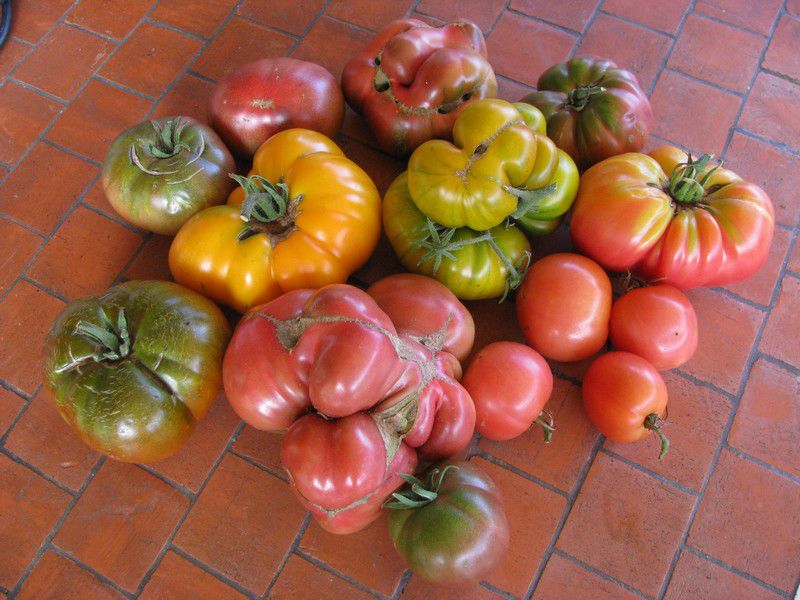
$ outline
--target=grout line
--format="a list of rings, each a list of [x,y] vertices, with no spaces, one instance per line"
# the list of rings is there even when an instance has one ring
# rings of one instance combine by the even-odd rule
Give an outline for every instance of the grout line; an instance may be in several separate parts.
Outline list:
[[[630,466],[636,470],[655,479],[661,483],[690,496],[695,497],[699,497],[699,492],[691,489],[674,480],[668,478],[607,448],[603,447],[599,450],[604,454]],[[652,439],[651,435],[646,439]]]
[[[479,585],[485,589],[499,596],[508,600],[516,600],[515,596],[496,587],[487,581],[482,581]]]
[[[720,84],[700,77],[670,66],[665,66],[662,72],[669,72],[683,77],[690,80],[713,88],[724,93],[737,97],[742,101],[745,97],[745,92],[739,92],[729,88],[727,88]]]
[[[753,463],[781,477],[789,480],[793,483],[800,485],[800,476],[794,474],[779,468],[756,457],[732,446],[726,441],[723,445],[724,449],[742,459]]]
[[[765,73],[777,78],[783,79],[795,85],[800,85],[800,79],[794,77],[790,75],[768,68],[761,66],[761,72]]]
[[[78,206],[103,216],[113,221],[135,233],[137,233],[143,237],[143,242],[150,238],[152,234],[151,233],[139,228],[123,219],[115,213],[105,211],[89,203],[85,202],[85,199],[78,202]]]
[[[795,157],[800,157],[800,151],[784,143],[769,139],[760,134],[754,132],[746,129],[737,124],[733,129],[736,132],[748,137],[755,139],[782,151],[792,155]]]
[[[786,597],[786,591],[781,590],[766,582],[759,579],[754,576],[712,556],[702,551],[686,544],[684,550],[696,556],[704,559],[724,569],[758,585],[781,596]]]
[[[0,379],[0,388],[3,388],[17,395],[27,403],[38,393],[42,386],[42,383],[39,383],[33,393],[29,394],[18,388],[17,387],[1,378]]]
[[[544,488],[565,498],[569,498],[569,493],[564,491],[549,483],[531,474],[520,469],[505,461],[478,448],[471,452],[471,458],[476,456],[500,467]]]
[[[59,104],[64,107],[69,101],[46,91],[34,85],[18,79],[12,75],[8,75],[4,80],[8,83],[12,83],[16,85]]]
[[[152,103],[156,102],[156,97],[144,93],[140,91],[117,82],[97,73],[90,78],[109,86],[146,100]]]
[[[800,368],[790,364],[778,358],[772,356],[763,352],[759,352],[757,358],[763,359],[790,372],[795,375],[800,379]]]
[[[99,580],[127,598],[134,598],[134,595],[106,576],[83,562],[72,554],[55,545],[51,542],[48,547],[48,549],[59,556],[68,560],[89,573]]]
[[[721,19],[702,13],[694,12],[695,16],[710,21],[727,26],[740,31],[754,36],[759,37],[768,42],[771,39],[771,35],[766,35],[762,33],[751,30],[739,25],[725,21]]]
[[[261,597],[263,599],[269,598],[270,592],[274,586],[293,552],[299,547],[299,544],[308,527],[312,518],[310,511],[307,511],[300,526],[291,543],[275,571],[275,573],[270,581]]]
[[[54,297],[60,300],[66,304],[68,304],[73,301],[66,296],[33,279],[31,279],[26,275],[21,277],[20,281],[24,281],[29,284]]]
[[[320,560],[306,553],[302,550],[298,548],[294,550],[294,554],[323,570],[344,580],[361,590],[367,592],[380,599],[384,599],[388,597],[369,588],[357,581]]]
[[[299,41],[303,36],[291,32],[276,26],[268,24],[246,15],[239,12],[236,12],[235,17],[251,24],[256,25],[262,28],[270,30],[292,38]]]
[[[138,463],[134,465],[155,477],[176,490],[188,498],[194,498],[197,494],[184,486],[178,483],[172,479],[160,473],[147,464]]]
[[[652,26],[641,23],[627,17],[614,13],[608,11],[604,9],[600,9],[600,13],[605,16],[611,17],[618,20],[641,28],[673,39],[677,37],[677,35],[665,30],[661,30]]]
[[[15,217],[3,211],[0,211],[0,216],[7,220],[12,222],[19,226],[36,235],[44,240],[48,237],[46,234],[30,225],[27,224],[19,220]]]
[[[641,598],[649,600],[651,597],[634,587],[601,571],[579,559],[559,549],[555,549],[553,553],[562,558],[567,560],[600,577],[617,585],[635,595]]]
[[[60,482],[50,475],[46,473],[28,461],[20,457],[3,445],[0,449],[0,454],[4,455],[11,460],[27,468],[74,498],[78,492],[72,489]]]
[[[510,10],[511,0],[505,0],[502,8],[497,15],[493,21],[487,29],[486,33],[484,35],[484,40],[486,40],[492,33],[504,14]]]
[[[708,289],[735,300],[740,303],[744,304],[763,312],[767,311],[769,306],[749,299],[725,287],[715,286]]]
[[[402,575],[393,595],[391,600],[399,600],[403,595],[405,590],[409,583],[412,576],[412,573],[410,569],[406,569]]]
[[[72,9],[71,8],[65,16],[63,24],[65,26],[102,39],[106,41],[110,42],[116,46],[121,43],[119,38],[115,38],[110,36],[93,30],[74,22],[67,20]]]
[[[688,17],[694,10],[697,0],[691,0],[689,4],[684,12],[672,38],[672,42],[670,43],[668,48],[654,78],[646,92],[648,98],[651,98],[658,82],[667,66],[670,57],[675,47]]]
[[[525,13],[513,8],[509,7],[506,12],[543,24],[569,34],[575,37],[581,37],[582,33],[579,31],[547,20],[538,16]]]
[[[700,379],[678,368],[671,370],[671,372],[692,383],[698,386],[706,388],[726,398],[732,405],[735,403],[736,399],[735,395],[719,387],[714,384]]]
[[[252,458],[239,452],[232,447],[228,452],[268,474],[288,484],[289,484],[288,477],[284,474],[273,470]]]
[[[166,23],[159,21],[148,16],[145,16],[142,20],[143,23],[151,25],[155,27],[175,32],[205,44],[209,40],[199,35],[194,33]]]
[[[204,572],[210,575],[236,590],[252,600],[257,600],[258,596],[220,571],[200,561],[192,555],[174,544],[170,544],[168,550],[173,552],[186,560]]]
[[[102,163],[68,148],[63,146],[56,142],[48,139],[42,139],[40,143],[48,145],[74,157],[82,160],[98,168],[102,168]]]

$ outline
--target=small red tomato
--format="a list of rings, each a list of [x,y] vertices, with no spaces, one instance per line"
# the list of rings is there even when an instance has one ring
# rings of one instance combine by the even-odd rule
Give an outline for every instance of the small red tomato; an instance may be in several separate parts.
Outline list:
[[[546,357],[557,361],[570,362],[585,359],[599,351],[606,342],[608,335],[608,324],[612,300],[611,282],[601,267],[591,259],[577,254],[560,253],[548,256],[533,264],[520,287],[516,301],[518,319],[526,339],[532,347]]]
[[[585,409],[591,421],[607,438],[617,442],[634,442],[654,431],[661,437],[660,460],[666,453],[670,444],[661,429],[668,399],[666,385],[656,368],[646,360],[632,353],[615,351],[602,355],[591,364],[583,380],[582,396]]]
[[[666,370],[678,367],[688,361],[694,353],[698,345],[697,318],[692,305],[686,295],[672,285],[659,284],[653,286],[633,289],[617,300],[612,307],[610,321],[610,339],[615,349],[633,353],[649,361],[659,370]]]
[[[466,371],[462,383],[473,399],[477,416],[476,429],[486,438],[502,441],[511,439],[523,434],[535,421],[545,430],[545,440],[549,442],[553,429],[552,422],[541,417],[544,406],[552,393],[553,379],[549,366],[541,355],[526,345],[513,342],[498,342],[487,345],[476,354]]]

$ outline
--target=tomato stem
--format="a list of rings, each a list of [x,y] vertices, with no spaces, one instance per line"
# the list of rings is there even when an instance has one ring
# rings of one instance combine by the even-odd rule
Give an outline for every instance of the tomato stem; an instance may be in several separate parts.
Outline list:
[[[131,341],[127,326],[127,322],[123,308],[119,311],[116,324],[112,323],[103,308],[99,308],[98,314],[101,325],[81,320],[76,324],[74,334],[84,338],[95,346],[95,351],[91,357],[94,361],[99,362],[105,360],[115,361],[127,357],[131,347]]]
[[[533,422],[542,428],[544,436],[544,442],[548,444],[552,441],[553,433],[556,429],[553,416],[549,411],[543,411]]]
[[[659,436],[661,443],[660,453],[658,459],[662,460],[667,453],[670,446],[669,440],[664,433],[662,429],[665,423],[665,422],[657,413],[651,413],[644,419],[644,427],[649,430],[654,431]]]
[[[396,500],[387,499],[382,506],[392,509],[406,509],[422,507],[436,499],[446,473],[451,469],[459,468],[451,464],[442,468],[436,467],[430,472],[427,484],[417,477],[410,474],[397,473],[399,477],[406,481],[407,485],[403,490],[393,493],[391,497]]]
[[[605,91],[605,88],[598,85],[592,84],[593,85],[580,86],[573,89],[568,93],[566,104],[575,111],[582,111],[589,103],[592,96]]]
[[[686,162],[676,165],[671,174],[666,190],[675,202],[684,205],[690,205],[697,204],[706,194],[706,185],[712,175],[721,166],[721,162],[709,169],[709,165],[714,156],[706,154],[695,160],[688,152]]]
[[[238,240],[243,240],[257,233],[265,233],[269,235],[273,245],[285,238],[294,230],[294,222],[297,215],[297,207],[302,197],[291,200],[288,186],[284,183],[274,184],[262,176],[253,174],[245,178],[232,172],[229,176],[237,182],[245,192],[246,196],[241,208],[241,219],[248,225],[239,233]]]
[[[150,122],[156,133],[156,142],[144,145],[142,149],[145,156],[161,161],[175,157],[183,151],[191,152],[189,145],[181,139],[184,130],[188,123],[181,116],[162,124],[155,119]],[[205,150],[205,139],[201,134],[198,146],[193,157],[181,165],[180,157],[167,162],[167,170],[156,170],[145,166],[137,150],[135,143],[130,145],[129,154],[129,161],[144,173],[155,176],[176,174],[198,160]],[[190,180],[199,170],[188,176]]]

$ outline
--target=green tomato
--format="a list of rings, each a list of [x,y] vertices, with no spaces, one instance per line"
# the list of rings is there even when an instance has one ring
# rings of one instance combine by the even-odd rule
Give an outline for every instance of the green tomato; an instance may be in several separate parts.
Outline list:
[[[174,235],[191,216],[210,206],[223,203],[235,184],[228,176],[235,168],[234,160],[219,136],[210,128],[188,117],[174,117],[143,122],[124,131],[111,145],[104,164],[102,175],[103,188],[112,207],[127,221],[143,229],[164,235]]]
[[[189,436],[195,424],[209,409],[220,388],[222,359],[230,334],[230,327],[217,306],[198,294],[174,283],[158,281],[134,281],[115,286],[99,297],[79,300],[68,305],[53,323],[46,340],[46,379],[54,395],[58,411],[89,446],[116,459],[129,462],[147,462],[161,459],[176,451]]]
[[[470,463],[458,462],[433,466],[418,479],[406,477],[412,488],[393,494],[395,500],[386,504],[390,508],[388,522],[389,534],[395,547],[415,574],[430,582],[440,585],[463,585],[479,581],[495,568],[507,551],[509,542],[509,528],[499,491],[488,475]]]

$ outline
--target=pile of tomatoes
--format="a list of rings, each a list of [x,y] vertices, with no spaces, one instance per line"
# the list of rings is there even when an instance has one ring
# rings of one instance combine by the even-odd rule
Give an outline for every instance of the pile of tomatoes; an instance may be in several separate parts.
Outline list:
[[[322,66],[287,58],[267,58],[241,67],[215,86],[209,102],[209,127],[185,116],[147,121],[124,131],[110,147],[102,175],[105,194],[122,217],[142,229],[173,237],[168,264],[176,282],[129,282],[66,307],[48,334],[46,375],[60,413],[90,446],[119,460],[142,462],[160,459],[178,450],[224,384],[227,400],[250,427],[282,433],[281,460],[297,498],[324,528],[335,533],[354,533],[389,509],[389,534],[415,573],[438,584],[458,584],[482,578],[497,564],[508,546],[509,527],[500,494],[489,477],[463,459],[475,434],[508,441],[536,425],[549,441],[559,427],[545,407],[554,386],[550,363],[593,359],[581,386],[586,415],[607,438],[624,443],[657,434],[666,455],[667,389],[659,372],[684,365],[698,347],[697,316],[682,289],[736,282],[756,273],[768,254],[774,226],[772,202],[760,188],[703,157],[667,146],[642,154],[654,115],[634,75],[607,60],[579,56],[542,73],[536,91],[515,104],[496,99],[497,85],[480,29],[466,19],[436,27],[407,18],[389,25],[346,64],[340,85]],[[331,140],[342,124],[345,102],[363,116],[383,151],[409,161],[382,199],[370,177]],[[472,354],[476,325],[461,300],[513,297],[526,343],[495,342]],[[392,275],[364,290],[345,282],[374,252],[382,229],[408,273]],[[562,252],[534,260],[531,239],[551,233],[566,221],[579,254]],[[233,332],[215,302],[243,314]],[[234,154],[250,171],[237,174]]]

